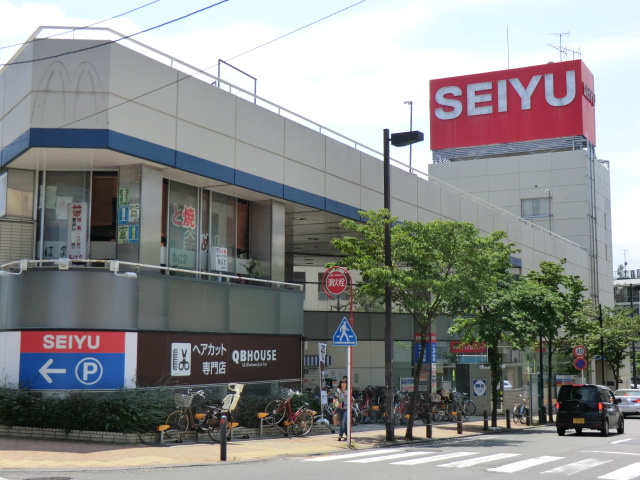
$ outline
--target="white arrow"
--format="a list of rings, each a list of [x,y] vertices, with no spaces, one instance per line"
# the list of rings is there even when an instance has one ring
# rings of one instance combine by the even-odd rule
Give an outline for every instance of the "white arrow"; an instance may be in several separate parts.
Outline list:
[[[49,359],[41,368],[39,372],[50,385],[53,381],[49,375],[50,374],[62,374],[66,373],[66,369],[62,368],[56,369],[51,368],[47,368],[53,363],[53,359]]]

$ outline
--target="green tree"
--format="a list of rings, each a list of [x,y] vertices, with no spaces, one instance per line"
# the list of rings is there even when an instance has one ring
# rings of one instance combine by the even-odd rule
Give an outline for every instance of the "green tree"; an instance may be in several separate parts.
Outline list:
[[[491,373],[492,426],[497,427],[497,413],[499,401],[499,387],[502,383],[502,356],[499,351],[498,347],[501,343],[509,342],[513,331],[523,329],[514,327],[514,321],[509,315],[510,304],[508,294],[513,285],[513,281],[507,268],[503,267],[495,272],[496,282],[485,289],[481,298],[469,308],[469,315],[457,317],[449,331],[454,334],[458,335],[462,342],[466,344],[471,344],[478,342],[487,345],[487,359]]]
[[[412,438],[415,408],[419,393],[417,388],[424,355],[428,330],[434,319],[441,313],[453,314],[464,311],[496,281],[495,272],[508,267],[511,246],[503,241],[507,235],[503,232],[496,232],[484,237],[479,235],[479,231],[472,223],[438,220],[426,223],[408,221],[399,223],[384,210],[361,212],[362,217],[368,220],[364,224],[347,220],[342,222],[342,226],[358,235],[334,239],[333,245],[346,255],[340,266],[357,270],[362,274],[363,284],[362,289],[378,297],[383,297],[386,287],[390,287],[392,300],[401,309],[412,315],[421,337],[420,352],[414,375],[414,392],[411,398],[409,419],[405,438]],[[392,267],[386,267],[384,260],[384,228],[388,221],[391,225]],[[387,405],[393,402],[388,398]]]
[[[513,292],[512,301],[512,317],[521,320],[518,324],[524,327],[519,335],[524,342],[528,341],[531,347],[536,345],[536,340],[545,344],[546,348],[548,368],[548,405],[551,407],[554,381],[552,362],[553,355],[558,346],[564,344],[563,339],[571,335],[579,324],[578,320],[589,302],[582,293],[587,290],[579,276],[565,274],[564,268],[567,259],[562,259],[557,263],[546,261],[540,262],[540,271],[532,271],[522,277],[518,283],[518,288]],[[550,419],[552,422],[551,413],[549,408]],[[529,322],[523,322],[528,318]]]
[[[602,307],[602,327],[594,329],[586,338],[585,345],[588,351],[600,352],[601,338],[603,339],[603,349],[604,357],[612,370],[617,389],[621,382],[620,373],[624,366],[624,362],[630,355],[629,349],[631,342],[640,340],[640,317],[632,314],[631,308],[615,306],[616,307]],[[599,312],[593,311],[593,323],[599,322]]]

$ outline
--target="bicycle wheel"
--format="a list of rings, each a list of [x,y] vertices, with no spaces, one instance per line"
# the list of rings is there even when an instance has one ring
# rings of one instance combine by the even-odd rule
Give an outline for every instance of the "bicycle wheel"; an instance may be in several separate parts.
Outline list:
[[[295,436],[303,436],[307,434],[311,429],[313,425],[314,421],[313,416],[310,411],[305,410],[299,413],[295,419],[292,425],[292,430]]]
[[[187,430],[188,430],[189,424],[188,418],[183,410],[175,410],[171,412],[167,418],[166,423],[170,427],[165,432],[166,438],[177,441],[178,443],[182,441]]]
[[[463,409],[469,417],[470,416],[475,415],[476,411],[476,406],[475,404],[472,400],[468,399],[470,400],[465,400],[464,404]]]
[[[211,439],[211,440],[215,442],[220,440],[220,433],[219,422],[220,418],[218,414],[209,419],[208,424],[203,428],[206,428],[207,433]]]
[[[277,424],[281,423],[285,416],[285,409],[283,404],[283,400],[277,399],[278,400],[273,400],[268,403],[264,410],[268,415],[265,420],[269,423],[273,424]]]
[[[220,430],[220,417],[216,416],[211,421],[207,429],[207,432],[212,441],[217,442],[221,441]],[[232,414],[229,412],[225,413],[227,420],[226,419],[227,426],[227,439],[231,439],[233,420]]]

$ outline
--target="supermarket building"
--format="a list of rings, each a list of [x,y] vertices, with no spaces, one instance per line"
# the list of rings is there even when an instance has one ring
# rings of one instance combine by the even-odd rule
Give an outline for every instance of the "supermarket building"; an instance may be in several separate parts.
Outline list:
[[[213,76],[132,40],[107,43],[97,37],[115,33],[91,28],[94,39],[46,39],[26,43],[0,72],[0,377],[8,384],[43,390],[106,389],[164,384],[189,385],[295,380],[312,375],[318,342],[329,342],[343,313],[323,294],[319,284],[326,263],[338,258],[329,240],[343,232],[338,222],[344,218],[360,219],[358,212],[383,207],[383,165],[379,153]],[[596,160],[592,130],[563,133],[560,139],[508,139],[486,148],[458,142],[456,132],[436,149],[428,174],[393,163],[391,177],[391,212],[399,218],[426,222],[436,219],[471,221],[484,233],[503,229],[521,252],[512,261],[514,273],[527,273],[545,260],[567,259],[566,272],[581,276],[595,303],[612,304],[610,198],[608,164]],[[355,385],[383,385],[383,319],[380,313],[356,313]],[[395,371],[397,378],[411,376],[414,327],[408,315],[394,315]],[[467,361],[454,351],[443,320],[436,325],[439,382],[451,382],[458,363]],[[510,374],[519,385],[528,368],[517,352],[509,352]],[[457,111],[455,84],[441,96],[443,111]],[[585,72],[580,61],[554,65],[557,79],[569,71]],[[328,346],[334,368],[346,365],[344,348]],[[487,107],[487,97],[471,98],[477,108]],[[576,75],[594,91],[592,77]],[[574,101],[584,104],[581,89]]]

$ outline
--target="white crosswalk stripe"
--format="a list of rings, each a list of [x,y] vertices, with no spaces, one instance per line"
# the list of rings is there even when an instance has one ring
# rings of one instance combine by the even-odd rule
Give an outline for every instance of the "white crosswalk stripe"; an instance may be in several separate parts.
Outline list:
[[[346,460],[347,463],[371,463],[375,462],[392,460],[402,458],[413,456],[423,455],[432,453],[434,452],[422,451],[411,451],[409,452],[404,452],[387,455],[365,458],[358,459],[354,460]]]
[[[543,474],[547,474],[572,475],[597,466],[610,462],[611,460],[586,459],[581,461],[580,461],[557,467],[553,469],[542,472]]]
[[[563,459],[564,457],[545,456],[541,456],[512,463],[499,467],[487,469],[489,471],[507,473],[512,473],[543,464],[549,462]]]
[[[303,459],[303,461],[318,462],[323,462],[337,460],[343,460],[353,458],[368,456],[373,456],[397,451],[397,449],[379,449],[347,454],[340,454],[324,456]]]
[[[417,465],[425,463],[435,462],[464,456],[473,455],[477,454],[479,452],[454,452],[452,453],[436,455],[431,457],[427,457],[396,462],[392,462],[391,464],[396,465]]]
[[[399,450],[395,448],[390,449],[377,449],[351,453],[329,455],[302,459],[309,462],[322,462],[337,461],[354,464],[366,464],[378,462],[386,462],[390,465],[415,466],[434,462],[438,467],[463,469],[493,462],[497,463],[523,454],[506,452],[481,456],[478,451],[459,451],[444,453],[426,450]],[[502,473],[514,473],[534,468],[547,463],[557,462],[566,458],[558,456],[539,456],[508,463],[492,468],[486,468],[486,471]],[[541,474],[547,474],[567,476],[582,472],[595,468],[613,461],[608,459],[589,458],[558,466],[541,472]],[[640,461],[598,477],[603,480],[631,480],[640,479]]]
[[[614,471],[606,475],[597,478],[608,480],[632,480],[640,477],[640,462],[638,462]]]
[[[457,468],[464,468],[480,464],[518,456],[522,454],[514,453],[500,453],[476,458],[463,460],[444,464],[438,466],[442,467]]]

